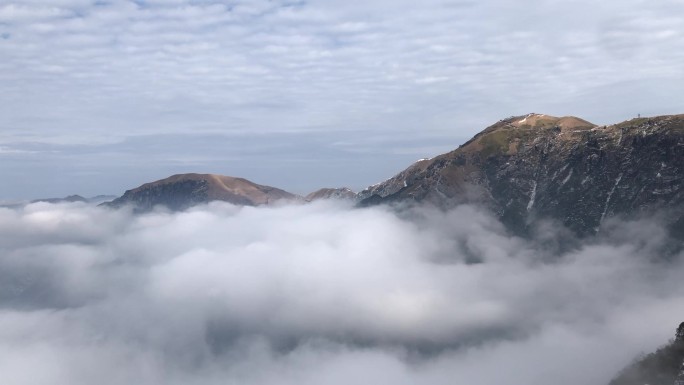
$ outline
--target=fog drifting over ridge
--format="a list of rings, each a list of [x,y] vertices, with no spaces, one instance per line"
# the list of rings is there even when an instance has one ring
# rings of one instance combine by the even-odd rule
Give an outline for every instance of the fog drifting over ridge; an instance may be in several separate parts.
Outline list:
[[[640,352],[647,352],[666,342],[684,315],[675,309],[684,309],[681,254],[668,263],[658,259],[666,231],[654,220],[609,223],[597,239],[586,241],[569,251],[557,252],[552,244],[564,233],[549,223],[534,242],[510,236],[493,216],[474,206],[461,206],[447,213],[423,209],[402,217],[383,207],[357,209],[330,202],[267,208],[241,208],[217,202],[180,213],[158,212],[135,216],[124,210],[114,211],[78,204],[32,204],[18,210],[0,209],[0,369],[4,382],[28,384],[131,384],[326,384],[363,383],[426,384],[604,384]]]

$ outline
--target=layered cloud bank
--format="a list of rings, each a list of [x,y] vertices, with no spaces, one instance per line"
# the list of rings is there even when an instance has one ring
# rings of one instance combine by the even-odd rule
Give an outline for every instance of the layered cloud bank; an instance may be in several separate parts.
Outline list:
[[[217,203],[180,213],[157,212],[139,216],[82,205],[37,203],[16,210],[0,209],[0,369],[4,382],[27,384],[186,384],[337,384],[360,383],[430,384],[598,384],[606,382],[634,357],[665,342],[684,315],[675,309],[684,309],[681,254],[664,257],[665,231],[655,220],[608,224],[598,239],[579,243],[549,223],[532,241],[509,236],[493,216],[472,206],[461,206],[446,214],[425,209],[400,215],[382,208],[357,209],[330,203],[270,208],[243,208]]]

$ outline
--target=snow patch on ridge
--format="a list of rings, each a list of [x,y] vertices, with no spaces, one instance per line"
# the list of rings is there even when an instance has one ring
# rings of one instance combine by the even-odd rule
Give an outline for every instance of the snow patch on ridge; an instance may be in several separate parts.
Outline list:
[[[563,186],[568,182],[571,177],[573,173],[574,169],[571,169],[567,176],[564,179],[561,184],[561,186]]]
[[[532,208],[535,202],[537,186],[537,182],[535,181],[533,181],[533,187],[530,195],[530,199],[527,206],[527,211],[529,212]]]
[[[612,188],[608,194],[604,207],[599,223],[599,227],[603,221],[608,209],[609,203],[613,194],[615,191],[623,176],[621,172],[618,177],[616,179],[614,184]],[[598,232],[598,228],[596,231]]]

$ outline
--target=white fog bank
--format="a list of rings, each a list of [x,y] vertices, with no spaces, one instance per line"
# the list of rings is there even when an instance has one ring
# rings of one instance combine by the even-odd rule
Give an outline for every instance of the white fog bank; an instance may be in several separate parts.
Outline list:
[[[605,384],[640,352],[647,352],[666,342],[684,316],[683,256],[661,257],[666,231],[654,221],[612,223],[600,236],[561,253],[548,246],[564,232],[548,225],[539,241],[529,241],[508,235],[495,218],[475,207],[461,206],[446,214],[425,209],[408,219],[383,208],[356,209],[330,202],[273,208],[241,208],[218,202],[181,213],[158,212],[135,216],[124,210],[115,211],[77,204],[32,204],[20,209],[0,209],[0,372],[6,384],[457,384],[562,385]]]

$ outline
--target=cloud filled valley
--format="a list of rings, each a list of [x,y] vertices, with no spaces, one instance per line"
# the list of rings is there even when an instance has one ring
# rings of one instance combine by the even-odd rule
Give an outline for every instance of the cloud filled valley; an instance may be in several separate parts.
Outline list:
[[[397,212],[384,207],[358,208],[332,202],[262,208],[240,207],[216,202],[179,213],[159,211],[142,215],[79,204],[34,203],[18,209],[0,209],[0,372],[5,383],[38,384],[226,384],[337,384],[362,383],[425,384],[604,384],[639,354],[665,343],[683,317],[684,298],[682,254],[668,251],[666,230],[653,219],[607,223],[595,239],[576,240],[551,222],[541,227],[532,241],[510,235],[492,215],[474,206],[460,206],[446,213],[426,208]]]

